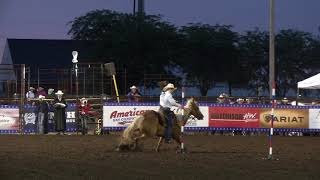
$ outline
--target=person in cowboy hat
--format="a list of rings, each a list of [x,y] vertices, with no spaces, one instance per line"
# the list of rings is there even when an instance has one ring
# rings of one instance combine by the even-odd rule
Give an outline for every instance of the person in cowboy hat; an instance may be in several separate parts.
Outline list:
[[[36,98],[35,97],[35,92],[34,94],[35,88],[31,87],[30,87],[28,92],[26,93],[26,97],[28,100]]]
[[[45,96],[41,95],[39,95],[39,102],[36,103],[37,124],[37,129],[39,134],[47,134],[48,132],[48,119],[49,105],[45,100],[44,102]]]
[[[54,111],[54,115],[55,129],[58,133],[59,134],[63,133],[64,134],[65,134],[66,128],[66,119],[65,110],[67,106],[67,104],[64,98],[63,99],[63,95],[64,93],[60,90],[58,90],[57,93],[55,93],[57,97],[55,99],[53,103]]]
[[[175,115],[171,108],[175,106],[176,107],[183,108],[183,106],[177,103],[175,99],[173,98],[172,94],[176,89],[172,83],[169,83],[163,88],[160,97],[160,111],[162,111],[165,116],[167,127],[165,131],[165,140],[168,144],[169,143],[172,136],[172,129],[174,117]]]
[[[82,135],[85,135],[87,133],[88,129],[87,123],[89,119],[90,109],[91,111],[91,104],[87,101],[89,100],[85,98],[81,98],[80,101],[80,105],[79,110],[80,114],[81,126],[82,127],[81,132],[82,130]]]
[[[47,96],[47,94],[44,88],[42,87],[38,87],[37,90],[37,97],[41,96],[39,95],[46,96]]]
[[[137,102],[139,101],[139,97],[141,97],[141,95],[137,87],[136,86],[132,86],[130,87],[130,91],[127,95],[128,99],[129,102],[133,102],[133,101]]]

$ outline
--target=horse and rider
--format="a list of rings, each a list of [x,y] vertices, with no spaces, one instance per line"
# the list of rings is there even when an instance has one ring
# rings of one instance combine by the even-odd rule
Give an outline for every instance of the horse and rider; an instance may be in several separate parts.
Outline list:
[[[158,151],[164,139],[169,144],[172,137],[180,146],[181,142],[181,126],[184,126],[187,122],[190,116],[193,116],[198,119],[203,119],[203,114],[202,114],[196,101],[192,98],[188,99],[186,106],[184,106],[176,102],[172,95],[177,88],[171,83],[167,83],[162,89],[160,96],[160,106],[159,111],[148,110],[144,114],[137,117],[134,120],[124,131],[121,138],[120,143],[117,150],[133,150],[139,148],[138,141],[148,137],[154,137],[158,135],[159,139],[156,151]],[[174,107],[178,107],[180,109],[176,114],[172,111]],[[184,113],[181,112],[184,111]]]

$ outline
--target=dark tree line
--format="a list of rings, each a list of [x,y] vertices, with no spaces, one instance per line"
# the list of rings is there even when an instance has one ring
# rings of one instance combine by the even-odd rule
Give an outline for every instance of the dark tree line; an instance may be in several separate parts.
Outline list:
[[[216,82],[227,82],[229,86],[229,94],[231,94],[231,88],[235,85],[247,85],[257,96],[260,90],[268,90],[268,44],[269,38],[267,32],[256,29],[241,34],[234,31],[232,26],[219,24],[211,25],[198,23],[177,27],[165,21],[159,15],[135,15],[106,10],[96,10],[74,19],[71,23],[71,28],[69,32],[75,40],[96,40],[100,45],[96,53],[98,57],[106,57],[114,59],[118,67],[126,67],[128,74],[143,78],[144,73],[157,74],[170,74],[172,69],[181,69],[187,76],[188,82],[194,82],[199,88],[201,93],[204,97],[210,88],[214,87]],[[320,49],[320,39],[307,32],[292,29],[282,30],[276,34],[276,75],[278,88],[281,96],[285,96],[290,89],[295,89],[297,82],[319,71]],[[137,84],[138,78],[132,78],[131,84]]]

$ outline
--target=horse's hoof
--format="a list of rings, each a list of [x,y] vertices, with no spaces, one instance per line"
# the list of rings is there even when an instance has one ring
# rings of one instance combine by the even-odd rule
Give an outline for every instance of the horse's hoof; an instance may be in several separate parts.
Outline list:
[[[187,153],[187,150],[185,149],[177,149],[176,152],[178,154],[183,154]]]

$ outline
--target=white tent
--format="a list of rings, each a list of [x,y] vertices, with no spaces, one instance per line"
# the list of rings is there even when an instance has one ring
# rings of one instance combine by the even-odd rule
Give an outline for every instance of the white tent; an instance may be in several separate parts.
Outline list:
[[[298,89],[320,89],[320,73],[318,74],[313,76],[302,81],[298,82]]]

